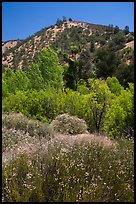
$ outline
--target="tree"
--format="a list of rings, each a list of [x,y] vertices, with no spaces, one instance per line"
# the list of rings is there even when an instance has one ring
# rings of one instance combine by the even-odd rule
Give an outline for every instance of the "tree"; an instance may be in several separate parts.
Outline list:
[[[116,49],[116,44],[112,39],[108,41],[108,47],[110,50],[111,51],[116,51],[117,47]]]
[[[128,65],[125,63],[121,63],[117,68],[115,74],[115,75],[118,79],[121,85],[125,87],[128,87],[128,83],[130,82],[134,82],[134,64],[132,63]]]
[[[104,80],[102,81],[98,79],[90,79],[92,78],[88,79],[90,94],[88,96],[88,106],[89,104],[91,111],[92,109],[92,114],[96,131],[99,132],[103,127],[103,125],[106,113],[109,106],[110,106],[112,95],[109,89],[109,88]]]
[[[116,26],[114,28],[114,34],[117,34],[119,32],[119,28],[120,27]]]
[[[29,89],[30,85],[30,82],[28,78],[26,73],[24,71],[20,70],[17,70],[15,73],[11,70],[9,69],[4,73],[3,78],[3,83],[4,87],[2,88],[6,89],[4,84],[4,80],[6,82],[6,86],[10,94],[11,93],[16,93],[16,91],[21,90],[25,91],[25,90]]]
[[[2,72],[2,96],[4,97],[8,96],[9,91],[9,87],[8,82],[10,79],[14,74],[13,70],[11,68],[7,68],[3,74]]]
[[[87,88],[86,83],[83,79],[80,79],[77,84],[77,91],[81,94],[85,95],[89,93],[89,89]]]
[[[86,80],[87,83],[87,79],[91,77],[92,77],[92,73],[96,68],[94,63],[92,62],[93,58],[92,59],[93,53],[90,52],[90,49],[85,49],[87,50],[82,50],[81,54],[80,55],[79,62],[80,74],[80,78],[82,78]]]
[[[2,76],[4,76],[2,77],[7,79],[13,76],[14,74],[13,70],[11,68],[7,68]]]
[[[113,37],[113,41],[116,45],[116,48],[119,49],[123,48],[124,47],[126,38],[125,37],[123,33],[124,32],[120,32]]]
[[[79,64],[78,62],[73,60],[69,58],[68,61],[69,65],[66,71],[65,70],[64,79],[65,83],[65,87],[68,88],[75,90],[76,90],[77,86],[77,83],[79,79],[79,73],[80,75],[79,68]]]
[[[95,58],[96,72],[98,78],[103,77],[106,79],[108,76],[112,76],[118,63],[118,59],[115,53],[116,52],[113,52],[106,48],[99,48],[95,54]]]
[[[129,34],[129,26],[127,24],[124,29],[124,31],[125,35]]]
[[[111,107],[108,111],[106,115],[106,117],[104,127],[105,131],[112,137],[117,137],[125,136],[130,137],[134,136],[134,84],[132,83],[130,83],[128,88],[125,90],[123,90],[119,96],[115,98]]]
[[[67,21],[65,16],[63,16],[63,22],[66,22]]]
[[[17,90],[21,90],[25,91],[29,89],[30,83],[30,82],[27,76],[26,72],[25,72],[21,70],[18,70],[16,71],[14,76],[15,76],[14,80],[15,80]]]
[[[123,91],[123,88],[120,84],[117,78],[115,77],[108,77],[106,81],[107,84],[111,92],[118,96],[119,94],[120,96],[122,89]]]
[[[60,65],[59,60],[57,53],[55,53],[52,49],[48,47],[48,48],[42,50],[39,55],[38,57],[37,64],[43,78],[44,82],[46,86],[52,86],[58,88],[62,88],[63,86],[63,67]]]
[[[4,97],[8,96],[9,90],[8,89],[7,80],[2,77],[2,97]]]
[[[33,64],[29,66],[27,70],[29,81],[30,79],[30,88],[38,90],[45,88],[44,80],[42,76],[41,71],[40,72],[38,64]]]
[[[132,42],[130,41],[134,40],[134,36],[130,34],[127,36],[127,42]]]
[[[69,21],[73,21],[72,18],[69,18]]]
[[[57,27],[58,26],[61,26],[63,23],[63,21],[58,18],[56,22]]]

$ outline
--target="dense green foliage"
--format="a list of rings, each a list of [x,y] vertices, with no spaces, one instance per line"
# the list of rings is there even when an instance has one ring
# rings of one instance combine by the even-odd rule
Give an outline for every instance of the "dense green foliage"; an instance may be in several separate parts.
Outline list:
[[[105,127],[108,131],[109,136],[110,135],[119,136],[122,134],[128,136],[130,136],[128,135],[134,136],[134,86],[133,84],[129,84],[129,88],[128,88],[125,90],[121,91],[121,93],[113,102],[112,106],[109,110],[107,114],[107,120],[105,120]]]
[[[37,64],[44,80],[45,85],[48,86],[52,86],[58,88],[62,88],[63,86],[63,76],[62,78],[63,69],[61,65],[59,64],[59,60],[57,55],[52,49],[48,48],[42,50],[38,57],[38,60]]]
[[[63,72],[63,68],[60,66],[57,54],[52,49],[48,48],[43,50],[38,57],[37,63],[35,63],[30,66],[24,71],[19,70],[14,72],[9,68],[3,73],[2,81],[3,85],[2,93],[3,95],[3,111],[8,112],[12,111],[16,112],[20,112],[30,117],[43,121],[50,122],[60,114],[67,113],[71,115],[75,115],[85,120],[88,126],[88,130],[91,132],[104,132],[112,136],[117,136],[117,133],[121,135],[129,136],[129,137],[133,135],[133,97],[133,84],[131,83],[129,88],[124,89],[120,84],[116,77],[107,77],[107,81],[93,78],[88,78],[87,83],[82,79],[80,79],[78,69],[79,64],[74,64],[75,68],[72,70],[74,62],[68,59],[71,63],[67,71]]]

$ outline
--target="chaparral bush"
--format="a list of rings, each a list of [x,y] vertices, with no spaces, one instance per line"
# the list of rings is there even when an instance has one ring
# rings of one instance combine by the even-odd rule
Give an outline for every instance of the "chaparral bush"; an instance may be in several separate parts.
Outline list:
[[[62,133],[65,134],[76,134],[87,133],[88,131],[87,132],[87,127],[86,123],[83,119],[79,119],[79,118],[75,116],[71,116],[67,114],[63,114],[58,116],[54,119],[56,120],[53,120],[51,124],[56,132]]]
[[[41,202],[39,201],[47,202],[113,202],[134,202],[134,171],[133,148],[133,141],[125,141],[121,140],[116,147],[105,148],[104,146],[93,143],[83,143],[71,145],[71,144],[57,142],[56,144],[49,144],[48,151],[40,151],[32,157],[30,158],[25,154],[13,161],[8,165],[3,165],[2,178],[2,186],[3,202]]]
[[[42,137],[46,137],[44,138],[51,139],[49,138],[53,137],[54,133],[53,129],[48,123],[44,123],[36,120],[29,119],[21,113],[11,113],[9,114],[3,114],[2,117],[2,125],[9,129],[11,128],[15,128],[17,130],[22,130],[29,133],[32,136],[36,135]]]

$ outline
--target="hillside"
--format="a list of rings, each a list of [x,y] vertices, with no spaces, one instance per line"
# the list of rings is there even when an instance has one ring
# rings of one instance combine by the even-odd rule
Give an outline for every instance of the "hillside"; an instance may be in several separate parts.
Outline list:
[[[4,52],[7,51],[9,49],[14,47],[14,45],[15,47],[18,41],[16,40],[12,40],[14,41],[7,41],[2,43],[2,53],[6,53]]]
[[[5,42],[2,43],[2,60],[3,70],[7,67],[11,67],[15,70],[17,69],[21,69],[27,66],[37,59],[36,58],[41,49],[45,48],[49,46],[56,51],[60,50],[68,54],[73,59],[80,60],[82,55],[87,51],[94,45],[97,48],[101,47],[105,45],[107,46],[109,42],[115,35],[114,29],[109,26],[92,24],[83,22],[73,21],[68,21],[66,22],[62,22],[45,28],[24,40],[17,40]],[[126,46],[129,46],[133,48],[134,43],[133,38],[133,33],[129,33],[129,35],[125,36],[125,43],[130,40],[129,44],[124,44],[122,48]],[[72,46],[75,46],[75,51],[72,50]],[[64,60],[60,63],[64,64]]]
[[[71,21],[73,22],[67,22],[63,24],[60,26],[55,25],[48,28],[46,28],[36,33],[35,35],[28,38],[27,39],[20,42],[16,41],[9,41],[2,44],[3,56],[3,65],[6,66],[11,66],[9,67],[17,66],[18,68],[22,68],[23,66],[24,65],[29,64],[35,57],[39,51],[43,48],[53,44],[56,42],[57,42],[58,37],[60,37],[61,33],[65,33],[66,29],[70,29],[68,30],[71,31],[71,28],[74,27],[82,29],[86,29],[89,31],[89,35],[91,35],[93,31],[94,31],[97,29],[101,29],[105,28],[105,26],[97,25],[93,24],[83,23],[75,21]],[[27,59],[26,60],[25,55],[27,55]],[[15,49],[10,49],[10,48],[14,48]],[[17,52],[17,56],[16,54]]]

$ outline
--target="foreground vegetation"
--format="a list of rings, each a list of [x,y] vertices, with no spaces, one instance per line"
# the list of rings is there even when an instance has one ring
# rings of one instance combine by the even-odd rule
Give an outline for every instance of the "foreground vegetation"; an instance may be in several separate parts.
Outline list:
[[[21,154],[7,165],[3,163],[3,174],[2,178],[3,191],[2,189],[3,197],[3,201],[8,202],[39,202],[41,201],[46,202],[81,201],[114,202],[118,201],[123,202],[133,201],[134,193],[134,186],[133,182],[134,172],[133,149],[133,141],[131,140],[122,139],[115,145],[108,147],[93,142],[91,143],[86,142],[74,143],[57,141],[48,145],[48,150],[42,149],[42,151],[39,150],[30,157],[26,154]],[[12,133],[10,130],[9,134],[12,139]]]
[[[123,202],[133,202],[134,196],[134,172],[133,147],[134,149],[133,139],[125,139],[111,140],[111,142],[105,139],[105,136],[98,136],[94,135],[94,138],[98,137],[98,140],[92,139],[91,135],[88,135],[88,139],[86,141],[85,135],[80,141],[78,134],[76,142],[72,142],[76,135],[66,135],[63,140],[59,140],[57,136],[54,140],[53,139],[56,133],[52,131],[50,127],[46,125],[44,129],[47,134],[42,135],[42,130],[39,124],[38,133],[41,132],[41,137],[34,131],[40,122],[31,120],[31,132],[21,132],[26,124],[26,120],[30,124],[29,120],[21,114],[13,114],[3,116],[3,155],[16,147],[15,155],[17,155],[7,163],[3,161],[2,178],[2,198],[4,202],[63,202],[67,201],[72,202],[76,201],[103,202],[114,202],[118,201]],[[26,149],[24,153],[17,154],[18,150],[27,143],[29,143],[31,147],[29,155],[27,149]],[[35,141],[36,145],[37,146],[33,147],[34,139],[39,139]],[[51,130],[52,136],[48,137]],[[32,149],[37,147],[36,152]],[[40,141],[40,146],[38,147],[38,141]],[[45,144],[48,144],[47,149]],[[98,142],[101,140],[103,143]]]

